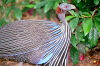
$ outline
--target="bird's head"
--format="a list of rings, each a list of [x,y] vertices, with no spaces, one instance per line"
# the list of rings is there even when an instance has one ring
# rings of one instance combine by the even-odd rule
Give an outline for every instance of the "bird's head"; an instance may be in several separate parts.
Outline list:
[[[66,3],[61,3],[63,4],[60,4],[56,10],[57,15],[58,14],[63,13],[67,11],[69,11],[73,9],[77,9],[76,8],[74,5]]]

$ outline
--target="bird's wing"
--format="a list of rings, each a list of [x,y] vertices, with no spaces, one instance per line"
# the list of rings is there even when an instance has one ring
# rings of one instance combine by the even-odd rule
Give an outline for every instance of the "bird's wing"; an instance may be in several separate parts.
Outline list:
[[[31,51],[35,51],[36,49],[36,51],[40,49],[42,47],[46,47],[50,45],[50,41],[57,39],[56,35],[57,36],[59,37],[61,33],[61,30],[59,25],[53,22],[47,21],[41,21],[25,20],[26,21],[22,20],[20,21],[18,21],[11,24],[9,24],[5,26],[0,29],[0,56],[10,56],[17,55],[30,52]]]

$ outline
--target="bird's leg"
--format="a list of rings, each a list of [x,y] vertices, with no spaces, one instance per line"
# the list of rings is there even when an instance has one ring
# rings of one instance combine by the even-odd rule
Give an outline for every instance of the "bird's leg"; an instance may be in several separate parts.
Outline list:
[[[23,62],[19,62],[18,65],[19,66],[23,66]]]

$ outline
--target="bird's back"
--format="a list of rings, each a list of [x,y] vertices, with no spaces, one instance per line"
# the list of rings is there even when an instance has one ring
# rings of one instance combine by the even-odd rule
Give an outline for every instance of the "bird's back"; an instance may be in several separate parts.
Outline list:
[[[0,29],[0,58],[13,59],[20,61],[23,61],[36,64],[39,62],[42,57],[46,56],[50,56],[51,55],[47,53],[45,53],[53,47],[55,46],[55,44],[51,42],[55,42],[62,34],[61,29],[59,25],[53,22],[47,21],[41,21],[25,20],[20,20],[22,21],[17,21],[13,23],[7,25],[1,28]],[[43,64],[45,62],[44,60]],[[55,49],[54,47],[53,50]],[[41,65],[41,62],[40,63]]]

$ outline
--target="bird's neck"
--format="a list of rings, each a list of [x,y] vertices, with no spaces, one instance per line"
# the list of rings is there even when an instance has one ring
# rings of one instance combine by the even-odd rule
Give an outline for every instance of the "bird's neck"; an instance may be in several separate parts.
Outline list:
[[[65,18],[65,14],[63,12],[62,14],[58,14],[58,17],[62,23],[61,26],[62,31],[64,32],[66,37],[68,37],[68,35],[70,39],[71,35],[71,31],[67,21]]]
[[[63,25],[67,25],[68,24],[65,18],[65,13],[60,13],[62,14],[58,14],[58,18],[59,18]]]
[[[57,15],[59,16],[58,17],[62,23],[61,25],[62,31],[67,32],[68,29],[69,31],[69,28],[67,20],[65,18],[65,13],[61,13]]]

